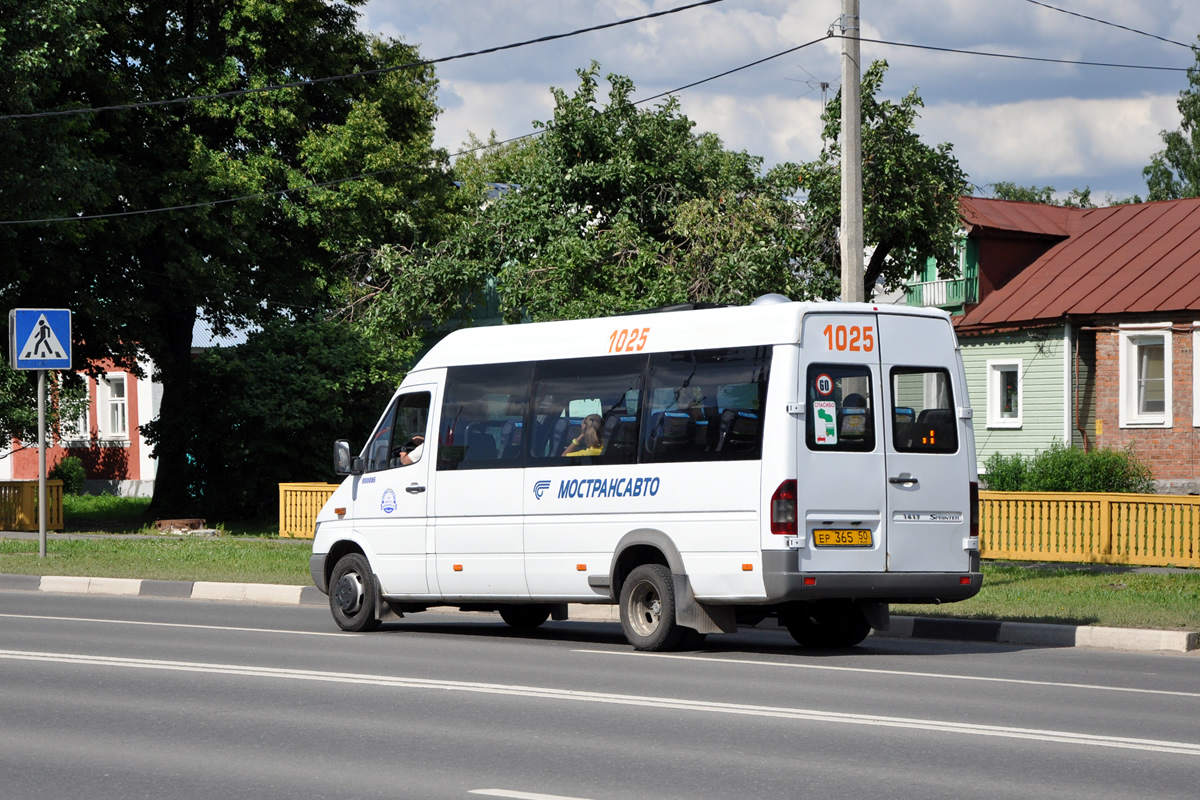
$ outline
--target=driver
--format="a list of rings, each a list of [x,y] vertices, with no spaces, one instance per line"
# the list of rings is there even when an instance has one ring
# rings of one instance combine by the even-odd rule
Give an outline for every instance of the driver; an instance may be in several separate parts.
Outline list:
[[[424,437],[420,435],[417,435],[408,440],[402,448],[399,457],[399,459],[402,465],[410,465],[417,462],[421,457],[423,451]]]

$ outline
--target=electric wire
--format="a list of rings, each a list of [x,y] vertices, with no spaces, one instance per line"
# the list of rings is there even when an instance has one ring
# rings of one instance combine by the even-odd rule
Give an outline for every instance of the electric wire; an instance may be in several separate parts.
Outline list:
[[[444,63],[563,39],[677,13],[698,7],[716,4],[725,0],[699,0],[686,5],[558,34],[553,34],[513,43],[437,58],[346,74],[224,92],[115,105],[0,115],[0,121],[91,114],[106,111],[118,111],[195,102],[208,101],[308,86],[362,77],[367,77]]]
[[[1040,0],[1024,0],[1029,3],[1043,8],[1123,30],[1158,40],[1167,43],[1187,48],[1195,51],[1198,47],[1193,44],[1188,44],[1124,25],[1051,5]]]
[[[97,214],[22,220],[0,220],[0,226],[100,220],[195,209],[259,199],[332,186],[401,170],[414,168],[414,164],[405,164],[343,178],[228,198],[164,207]],[[824,36],[802,44],[667,91],[634,101],[633,105],[639,105],[701,85],[803,49],[825,40],[830,37]],[[484,149],[517,141],[543,134],[545,130],[540,130],[458,151],[449,156],[454,158]]]
[[[861,37],[849,37],[843,34],[831,33],[830,37],[836,39],[857,38],[860,42],[915,49],[985,57],[1077,66],[1083,66],[1143,70],[1187,73],[1191,68],[1154,65],[1144,65],[1089,61],[989,52],[894,41]]]

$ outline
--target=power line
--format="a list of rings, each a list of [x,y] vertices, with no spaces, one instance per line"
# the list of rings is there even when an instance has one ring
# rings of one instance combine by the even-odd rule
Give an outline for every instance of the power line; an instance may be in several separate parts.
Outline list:
[[[1170,39],[1151,33],[1088,15],[1050,5],[1039,0],[1026,0],[1026,2],[1054,11],[1123,30],[1156,39],[1163,42],[1187,48],[1196,51],[1196,45],[1192,45]]]
[[[332,186],[406,169],[410,169],[417,165],[406,164],[344,178],[229,198],[166,207],[99,214],[24,220],[0,220],[0,226],[83,221],[108,219],[194,209],[277,196],[285,194]],[[800,45],[696,81],[677,88],[635,101],[633,105],[639,105],[689,89],[792,53],[825,40],[827,35]],[[462,150],[450,155],[451,159],[489,147],[506,144],[544,134],[543,129],[500,141]]]
[[[699,7],[719,3],[725,0],[699,0],[688,4],[674,8],[558,34],[552,34],[523,41],[449,56],[341,75],[310,79],[261,87],[233,90],[219,93],[96,107],[0,115],[0,121],[89,114],[105,111],[117,111],[221,99],[321,84],[355,78],[372,76],[464,59],[572,37],[677,13]]]
[[[990,52],[892,41],[859,37],[859,41],[891,46],[986,57],[1067,65],[1178,72],[1186,73],[1191,68],[1086,61]],[[843,35],[834,33],[831,38],[848,38]]]

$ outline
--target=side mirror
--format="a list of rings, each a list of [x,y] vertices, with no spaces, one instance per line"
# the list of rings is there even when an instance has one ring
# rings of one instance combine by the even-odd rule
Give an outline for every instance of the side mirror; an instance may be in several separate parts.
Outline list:
[[[360,459],[352,456],[348,440],[335,440],[333,455],[333,463],[335,474],[342,475],[360,474],[363,470]]]

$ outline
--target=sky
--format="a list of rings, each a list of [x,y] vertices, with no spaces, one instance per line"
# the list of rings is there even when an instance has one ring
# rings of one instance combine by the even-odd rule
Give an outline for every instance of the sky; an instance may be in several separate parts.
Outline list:
[[[1197,62],[1189,47],[1200,33],[1200,1],[1181,0],[859,0],[862,38],[927,47],[1121,65],[1087,66],[992,57],[862,42],[862,67],[881,58],[889,63],[881,95],[895,101],[915,88],[925,103],[916,130],[928,146],[949,142],[979,196],[989,196],[996,181],[1055,189],[1061,199],[1073,188],[1090,188],[1095,202],[1146,193],[1142,170],[1162,147],[1161,131],[1179,129],[1178,94],[1188,88],[1186,69]],[[765,165],[812,160],[820,153],[822,100],[838,90],[841,73],[841,40],[826,37],[831,27],[840,32],[841,0],[728,0],[606,30],[437,65],[439,107],[435,144],[456,154],[471,133],[505,139],[533,132],[533,122],[552,118],[552,86],[571,92],[578,86],[577,70],[596,60],[602,73],[628,76],[636,84],[634,99],[653,96],[819,39],[805,48],[678,93],[681,110],[701,132],[716,132],[727,148],[763,157]],[[369,0],[361,8],[360,28],[418,46],[423,58],[441,58],[570,31],[688,5],[692,0]],[[1165,70],[1131,69],[1129,64],[1171,68]]]

